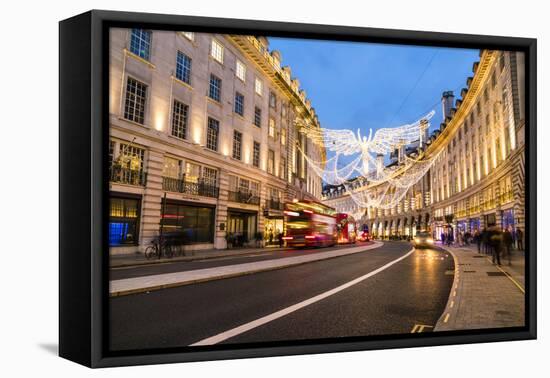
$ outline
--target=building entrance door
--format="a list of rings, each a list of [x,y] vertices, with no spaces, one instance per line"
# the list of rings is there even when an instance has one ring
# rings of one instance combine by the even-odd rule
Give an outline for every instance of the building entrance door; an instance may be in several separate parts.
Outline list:
[[[229,212],[228,217],[228,233],[233,235],[238,240],[239,244],[248,242],[254,239],[257,228],[257,216],[255,213],[233,212]]]

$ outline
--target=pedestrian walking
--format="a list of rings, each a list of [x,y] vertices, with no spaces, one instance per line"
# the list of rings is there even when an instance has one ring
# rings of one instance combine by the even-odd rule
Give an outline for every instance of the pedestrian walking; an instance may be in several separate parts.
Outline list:
[[[500,256],[502,247],[502,234],[496,227],[492,227],[488,232],[489,246],[490,244],[492,255],[492,260],[493,264],[500,266],[501,262]]]
[[[489,234],[487,229],[485,227],[482,231],[481,236],[482,249],[484,254],[488,254],[489,252]]]
[[[517,248],[518,250],[522,250],[524,249],[523,242],[523,233],[521,229],[519,228],[517,228],[516,235],[517,244]]]
[[[447,245],[450,246],[453,244],[454,240],[454,236],[452,231],[450,231],[447,236],[446,238],[447,242]]]
[[[477,245],[477,248],[478,254],[481,254],[481,245],[482,241],[480,232],[476,228],[474,235],[474,240]]]
[[[508,265],[511,265],[511,252],[512,248],[513,240],[512,234],[508,228],[503,232],[502,236],[502,240],[504,249],[504,253],[506,256],[508,261]]]
[[[442,245],[445,245],[446,239],[445,241],[446,237],[445,239],[445,234],[443,231],[441,234],[441,239]]]

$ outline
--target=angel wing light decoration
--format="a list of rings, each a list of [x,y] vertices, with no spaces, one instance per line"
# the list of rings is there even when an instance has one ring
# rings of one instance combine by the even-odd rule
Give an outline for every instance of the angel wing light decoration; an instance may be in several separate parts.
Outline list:
[[[429,125],[429,121],[436,113],[432,111],[416,122],[392,128],[382,128],[374,131],[370,129],[367,136],[362,136],[359,128],[356,133],[348,129],[343,130],[320,128],[301,123],[300,131],[316,144],[331,152],[333,156],[324,162],[313,162],[305,153],[304,156],[309,165],[322,178],[325,183],[335,185],[343,185],[350,194],[355,203],[362,208],[372,206],[382,208],[388,208],[393,206],[403,198],[409,188],[417,182],[428,171],[436,157],[415,159],[407,157],[402,165],[398,167],[385,167],[383,163],[384,156],[389,154],[395,150],[418,141],[421,147],[424,140],[424,134]],[[351,177],[361,176],[363,184],[359,186],[348,184]],[[358,155],[349,162],[341,164],[341,156]]]

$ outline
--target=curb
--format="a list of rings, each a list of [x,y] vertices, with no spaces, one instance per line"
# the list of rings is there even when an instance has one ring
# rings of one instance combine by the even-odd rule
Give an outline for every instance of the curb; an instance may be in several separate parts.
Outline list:
[[[348,254],[325,257],[314,260],[308,261],[290,263],[283,265],[268,267],[241,272],[231,273],[185,281],[166,284],[160,284],[136,289],[124,290],[109,293],[109,297],[116,297],[153,291],[199,283],[224,279],[231,278],[258,273],[282,269],[293,266],[297,266],[315,262],[328,260],[351,255],[368,251],[381,247],[385,243],[381,242],[374,242],[374,243],[367,245],[368,249]]]
[[[136,262],[117,265],[109,266],[109,269],[113,269],[122,268],[153,265],[162,264],[173,262],[184,262],[200,260],[206,260],[220,258],[232,257],[245,256],[264,253],[282,251],[287,248],[270,248],[252,252],[228,254],[212,256],[189,256],[170,258],[151,260],[138,261]]]
[[[447,303],[443,312],[436,323],[433,330],[434,332],[441,331],[443,324],[447,323],[450,317],[455,314],[459,306],[455,302],[459,301],[461,297],[461,291],[462,286],[458,287],[460,281],[459,278],[459,269],[458,260],[454,252],[447,248],[443,246],[440,247],[447,252],[453,257],[454,265],[454,275],[453,282]]]

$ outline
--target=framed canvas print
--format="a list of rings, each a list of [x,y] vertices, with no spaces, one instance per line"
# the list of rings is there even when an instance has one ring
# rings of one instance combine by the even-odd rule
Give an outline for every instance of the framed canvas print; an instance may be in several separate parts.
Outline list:
[[[60,22],[60,356],[88,366],[99,367],[529,339],[536,338],[536,188],[535,181],[536,95],[536,41],[531,39],[104,11],[92,11]]]

